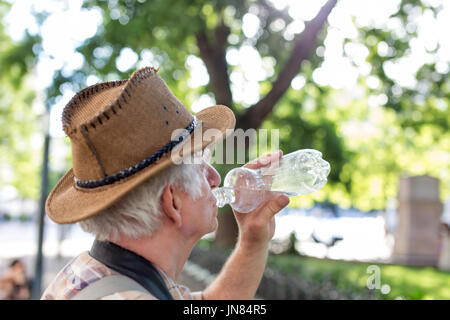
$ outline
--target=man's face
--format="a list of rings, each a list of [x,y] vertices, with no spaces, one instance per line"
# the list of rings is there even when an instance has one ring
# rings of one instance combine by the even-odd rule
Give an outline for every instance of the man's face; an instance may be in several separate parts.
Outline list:
[[[221,182],[221,178],[217,171],[207,162],[203,160],[202,164],[197,164],[202,183],[201,184],[201,196],[196,199],[192,199],[187,193],[183,193],[183,205],[182,207],[184,219],[183,224],[183,231],[188,236],[194,236],[200,239],[203,235],[215,231],[218,225],[216,200],[211,191],[214,188],[219,186]]]

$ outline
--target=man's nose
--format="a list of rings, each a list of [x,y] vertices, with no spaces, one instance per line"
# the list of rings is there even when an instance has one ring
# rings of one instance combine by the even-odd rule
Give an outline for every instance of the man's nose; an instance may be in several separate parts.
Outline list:
[[[215,188],[219,186],[221,182],[221,178],[220,175],[215,168],[208,164],[207,169],[207,176],[208,182],[211,188],[211,189]]]

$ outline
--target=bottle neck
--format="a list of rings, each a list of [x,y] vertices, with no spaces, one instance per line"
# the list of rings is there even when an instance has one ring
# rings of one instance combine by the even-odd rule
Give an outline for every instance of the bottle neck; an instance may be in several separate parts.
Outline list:
[[[230,204],[234,202],[235,200],[235,194],[233,189],[231,188],[219,187],[212,190],[212,192],[216,199],[216,203],[217,207],[221,208],[225,206],[226,204]]]

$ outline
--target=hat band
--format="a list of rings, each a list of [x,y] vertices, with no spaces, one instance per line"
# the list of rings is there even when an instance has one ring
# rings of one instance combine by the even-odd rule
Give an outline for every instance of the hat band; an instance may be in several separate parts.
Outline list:
[[[160,149],[142,161],[135,165],[129,167],[119,172],[112,175],[107,176],[103,178],[94,180],[81,180],[74,176],[75,183],[77,187],[84,188],[94,188],[106,185],[112,184],[120,180],[128,177],[138,172],[159,160],[162,156],[169,152],[177,145],[183,141],[187,136],[191,135],[194,130],[198,125],[198,119],[193,115],[193,119],[189,125],[185,129],[182,134],[175,139],[171,141]]]

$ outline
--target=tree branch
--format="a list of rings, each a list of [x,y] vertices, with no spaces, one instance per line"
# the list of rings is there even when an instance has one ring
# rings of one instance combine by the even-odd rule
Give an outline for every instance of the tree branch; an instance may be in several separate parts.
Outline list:
[[[293,21],[293,18],[289,15],[288,11],[288,7],[281,10],[278,10],[271,5],[265,0],[261,0],[257,3],[259,3],[263,9],[267,11],[267,15],[273,20],[280,18],[286,22],[287,24]]]
[[[302,33],[296,36],[294,47],[288,60],[276,79],[273,83],[272,87],[268,94],[253,106],[248,108],[246,112],[237,118],[236,128],[240,128],[244,130],[251,128],[258,128],[266,117],[273,109],[276,104],[289,87],[292,80],[300,70],[301,63],[309,56],[315,45],[318,35],[322,29],[331,10],[335,7],[337,0],[329,0],[320,10],[316,17],[306,24],[305,29]]]
[[[210,42],[204,30],[200,32],[196,35],[197,45],[200,52],[200,56],[205,63],[210,79],[210,87],[215,96],[216,102],[217,104],[221,104],[232,107],[233,103],[228,71],[228,66],[226,60],[226,54],[225,50],[228,36],[230,32],[229,28],[225,25],[223,19],[214,31],[215,37],[215,43]]]

